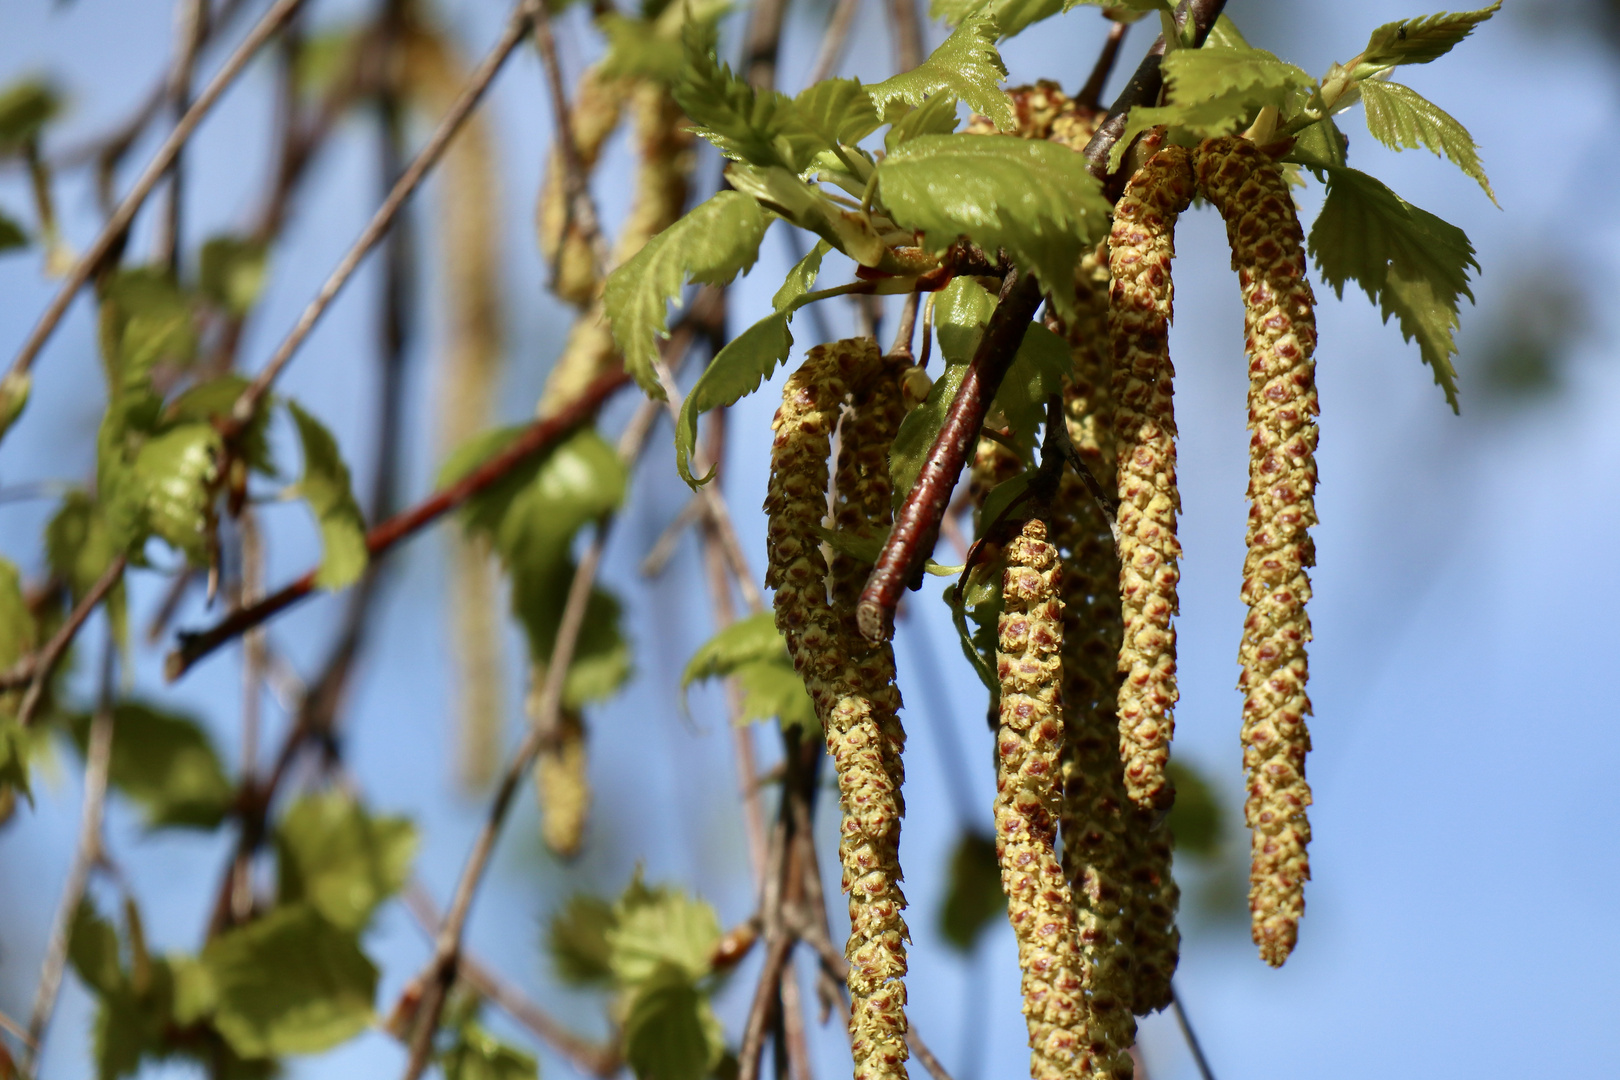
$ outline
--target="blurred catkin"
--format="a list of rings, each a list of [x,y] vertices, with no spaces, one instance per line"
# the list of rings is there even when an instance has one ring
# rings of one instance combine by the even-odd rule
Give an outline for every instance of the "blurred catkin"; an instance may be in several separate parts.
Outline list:
[[[559,715],[559,724],[555,743],[542,749],[534,764],[534,778],[538,799],[543,842],[552,852],[563,858],[570,858],[578,854],[582,846],[591,797],[587,769],[584,723],[579,712],[564,708]],[[536,687],[544,683],[542,677],[535,682]]]
[[[1018,945],[1033,1080],[1054,1080],[1092,1075],[1092,1054],[1074,904],[1055,849],[1060,802],[1060,759],[1064,730],[1061,702],[1062,601],[1059,597],[1061,574],[1058,550],[1047,542],[1044,522],[1032,519],[1007,546],[1003,593],[1004,609],[998,620],[997,672],[1000,683],[997,792],[994,807],[997,854],[1010,920]]]
[[[1280,169],[1253,144],[1233,137],[1205,140],[1198,149],[1197,172],[1200,190],[1224,217],[1245,307],[1245,346],[1249,365],[1250,507],[1242,597],[1249,609],[1240,646],[1240,688],[1245,694],[1242,735],[1247,783],[1246,819],[1252,831],[1250,895],[1251,931],[1263,959],[1275,967],[1283,964],[1296,942],[1309,872],[1307,807],[1312,801],[1304,770],[1309,747],[1306,644],[1313,636],[1305,606],[1311,591],[1306,568],[1314,564],[1314,546],[1307,530],[1317,519],[1314,505],[1317,396],[1314,380],[1314,298],[1307,279],[1303,232]]]
[[[1173,145],[1155,153],[1130,180],[1116,208],[1110,239],[1111,282],[1109,313],[1118,469],[1120,584],[1124,630],[1119,657],[1122,680],[1118,700],[1119,737],[1127,794],[1138,807],[1166,810],[1174,795],[1165,773],[1173,730],[1173,709],[1177,699],[1175,633],[1171,621],[1177,610],[1178,555],[1176,520],[1179,509],[1172,388],[1173,370],[1167,344],[1172,308],[1171,266],[1175,220],[1194,195],[1190,153]]]
[[[556,295],[578,307],[586,307],[594,300],[599,284],[595,251],[578,223],[571,218],[561,155],[553,151],[549,156],[535,212],[540,250],[554,274]],[[588,177],[598,161],[603,145],[619,125],[625,104],[635,84],[627,78],[604,78],[598,64],[583,71],[570,102],[570,128],[584,173]]]
[[[443,278],[448,312],[448,338],[439,392],[439,443],[442,451],[451,451],[488,426],[502,359],[496,169],[487,115],[475,111],[447,151],[438,196]],[[476,790],[489,783],[499,762],[503,714],[504,662],[497,568],[487,540],[451,533],[449,605],[459,704],[458,772],[465,787]],[[442,34],[413,21],[403,36],[406,84],[417,103],[436,116],[449,110],[466,79],[466,66]]]
[[[837,516],[860,532],[873,533],[888,522],[887,441],[903,414],[898,367],[882,360],[873,341],[861,338],[816,347],[783,388],[783,403],[773,421],[772,467],[767,499],[768,585],[774,589],[777,624],[821,718],[838,779],[842,812],[840,855],[851,920],[848,944],[851,1044],[857,1080],[901,1080],[906,1074],[906,931],[898,849],[902,805],[900,753],[905,739],[896,714],[900,704],[890,650],[868,645],[854,627],[852,598],[859,591],[859,571],[840,562],[834,582],[835,601],[827,600],[829,571],[816,529],[826,514],[831,435],[851,391],[859,403],[847,423],[839,465],[841,499]]]

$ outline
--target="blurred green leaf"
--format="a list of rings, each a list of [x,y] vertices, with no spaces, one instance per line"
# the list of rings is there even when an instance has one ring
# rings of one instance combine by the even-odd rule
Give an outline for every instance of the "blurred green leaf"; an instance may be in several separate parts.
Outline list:
[[[307,502],[319,525],[323,546],[323,557],[314,582],[319,589],[333,590],[344,588],[356,581],[364,571],[369,560],[363,516],[352,490],[349,470],[330,431],[295,402],[287,401],[288,408],[296,424],[303,450],[304,468],[302,477],[291,492]]]
[[[1174,839],[1175,851],[1204,858],[1212,857],[1218,853],[1225,837],[1226,824],[1223,810],[1211,785],[1201,773],[1181,760],[1172,760],[1169,765],[1169,776],[1175,791],[1175,801],[1169,815],[1168,824]]]
[[[1073,370],[1073,362],[1067,341],[1040,323],[1031,323],[993,402],[994,407],[999,409],[1013,431],[1015,441],[1028,453],[1033,450],[1038,428],[1044,423],[1049,395],[1061,393]]]
[[[162,267],[137,267],[118,270],[102,288],[99,321],[99,337],[112,397],[148,388],[152,370],[159,362],[186,365],[194,358],[198,340],[191,300]]]
[[[279,908],[258,921],[228,932],[209,943],[201,956],[218,993],[214,1024],[234,1051],[247,1058],[323,1052],[364,1031],[372,1021],[378,971],[361,951],[357,936],[330,923],[310,904]]]
[[[1060,13],[1073,5],[1063,0],[931,0],[929,11],[931,16],[953,26],[958,24],[965,18],[978,14],[989,14],[1002,39],[1010,38],[1035,23]]]
[[[47,80],[36,77],[29,77],[14,82],[0,92],[0,154],[16,153],[24,144],[38,137],[43,126],[61,112],[62,100],[59,91]]]
[[[99,506],[82,489],[73,489],[64,496],[61,506],[45,528],[45,545],[47,560],[52,572],[67,584],[72,602],[77,603],[103,575],[116,557],[117,549]],[[127,644],[127,595],[121,579],[106,596],[105,609],[112,624],[115,641],[121,646]]]
[[[638,1080],[703,1080],[720,1061],[724,1048],[724,1033],[705,996],[698,989],[692,976],[676,964],[658,964],[631,996],[624,1027],[625,1057]]]
[[[722,935],[718,920],[712,906],[670,886],[649,890],[634,887],[614,906],[614,924],[606,930],[610,967],[620,985],[633,985],[652,978],[661,966],[672,966],[695,981],[709,973],[714,950]]]
[[[739,666],[748,662],[769,659],[787,659],[786,644],[776,627],[773,613],[765,611],[737,620],[714,635],[693,654],[683,672],[680,686],[684,690],[697,680],[729,675]]]
[[[197,566],[208,562],[214,522],[211,496],[223,447],[218,430],[208,423],[181,424],[148,439],[137,452],[129,475],[136,495],[142,499],[145,529],[185,554],[190,562]]]
[[[81,898],[70,932],[68,958],[79,978],[98,995],[114,994],[126,984],[127,976],[122,967],[117,933],[111,922],[100,915],[90,900]]]
[[[335,790],[303,796],[287,811],[276,829],[279,904],[309,903],[333,925],[344,930],[359,931],[366,926],[377,906],[404,887],[418,844],[416,828],[403,817],[372,817],[349,793]]]
[[[114,705],[113,739],[108,782],[140,806],[148,828],[176,827],[213,829],[226,817],[235,797],[235,790],[224,771],[209,737],[195,720],[139,702],[127,701]],[[88,713],[71,716],[67,725],[79,754],[86,754],[92,718]]]
[[[575,894],[560,911],[553,915],[548,925],[547,942],[557,976],[565,982],[576,985],[606,985],[611,982],[610,949],[606,935],[615,923],[614,907],[608,901],[588,894]]]
[[[534,1056],[498,1040],[486,1029],[474,1022],[468,1022],[459,1028],[455,1042],[441,1057],[445,1080],[527,1080],[539,1076],[538,1062]]]
[[[165,423],[178,424],[197,422],[220,423],[229,419],[236,401],[249,384],[249,380],[240,374],[230,373],[194,384],[179,395],[164,408],[163,417]],[[275,476],[277,472],[272,458],[267,432],[270,410],[260,409],[237,437],[236,447],[249,467],[265,476]]]
[[[1006,910],[1006,897],[1002,889],[995,837],[967,829],[961,834],[952,852],[947,873],[946,891],[939,918],[940,931],[946,942],[962,952],[971,952],[985,929]]]
[[[30,241],[27,233],[19,223],[4,212],[0,212],[0,253],[15,250],[24,249],[28,246]]]
[[[237,236],[226,235],[212,238],[205,243],[200,252],[198,286],[202,294],[233,315],[242,316],[257,302],[267,278],[267,248],[264,243]]]

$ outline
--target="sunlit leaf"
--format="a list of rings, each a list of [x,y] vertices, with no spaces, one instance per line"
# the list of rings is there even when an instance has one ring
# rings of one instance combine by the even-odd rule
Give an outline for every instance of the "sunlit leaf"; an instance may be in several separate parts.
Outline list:
[[[290,807],[275,829],[280,903],[308,902],[337,928],[356,931],[364,929],[377,906],[404,887],[417,847],[417,829],[403,817],[373,817],[348,793],[336,790],[304,796]]]
[[[303,448],[304,468],[302,477],[290,493],[302,498],[314,514],[321,532],[323,556],[315,581],[317,587],[329,590],[341,589],[359,579],[369,560],[363,516],[352,490],[349,470],[331,433],[318,419],[290,400],[287,406],[295,422]]]
[[[879,114],[892,121],[890,106],[897,101],[920,107],[928,97],[942,93],[964,102],[976,112],[989,118],[1000,131],[1016,128],[1016,116],[999,83],[1008,73],[994,44],[1000,32],[994,18],[982,12],[965,17],[948,38],[919,66],[868,88],[868,93]]]
[[[1360,80],[1398,65],[1428,63],[1448,52],[1500,9],[1501,4],[1499,0],[1486,8],[1460,13],[1443,13],[1387,23],[1374,30],[1365,49],[1351,73],[1353,78]]]
[[[1359,85],[1369,132],[1381,142],[1394,149],[1424,147],[1450,160],[1468,176],[1476,181],[1494,203],[1495,197],[1480,161],[1477,145],[1460,122],[1407,86],[1373,78]]]
[[[624,1027],[625,1057],[638,1080],[703,1080],[719,1062],[725,1046],[722,1029],[707,1000],[688,973],[675,965],[663,964],[644,980],[631,997]]]

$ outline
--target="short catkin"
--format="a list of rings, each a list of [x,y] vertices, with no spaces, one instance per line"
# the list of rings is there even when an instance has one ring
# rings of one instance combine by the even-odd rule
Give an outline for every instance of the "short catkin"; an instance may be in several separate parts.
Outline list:
[[[1175,532],[1180,499],[1176,480],[1175,426],[1168,335],[1172,311],[1171,265],[1175,221],[1191,200],[1194,188],[1189,151],[1170,145],[1156,152],[1132,177],[1116,207],[1110,239],[1110,326],[1118,465],[1120,584],[1124,629],[1118,665],[1123,676],[1118,699],[1119,736],[1127,794],[1138,807],[1166,809],[1174,797],[1165,771],[1173,729],[1173,710],[1177,700],[1175,631],[1171,621],[1177,611],[1180,546]]]
[[[855,429],[868,425],[891,433],[903,411],[897,374],[887,379],[874,342],[861,338],[819,346],[788,380],[773,425],[772,468],[767,500],[768,585],[774,589],[776,620],[821,719],[838,779],[842,812],[840,855],[852,922],[848,944],[851,1043],[857,1080],[902,1080],[906,1075],[906,931],[898,857],[902,735],[891,653],[867,645],[852,623],[858,574],[849,570],[834,579],[835,603],[827,601],[828,569],[816,529],[826,513],[831,435],[850,392],[860,401],[845,432],[856,441]],[[887,461],[869,445],[840,456],[842,518],[871,529],[886,520],[888,501]]]
[[[1060,794],[1060,758],[1064,732],[1061,697],[1063,621],[1060,559],[1042,520],[1030,520],[1007,546],[1003,587],[1004,609],[998,620],[997,673],[1001,689],[997,741],[997,792],[994,805],[997,856],[1022,970],[1023,1008],[1029,1030],[1031,1080],[1055,1080],[1093,1075],[1092,1052],[1074,904],[1055,849]]]
[[[582,717],[576,710],[565,709],[560,713],[556,743],[543,749],[535,761],[534,776],[539,804],[542,838],[548,849],[565,859],[575,857],[582,847],[591,794],[587,772],[586,732]],[[542,677],[534,685],[544,684]]]
[[[1307,807],[1312,801],[1304,770],[1309,747],[1306,644],[1313,636],[1305,607],[1311,591],[1306,569],[1314,563],[1314,546],[1307,530],[1316,520],[1315,501],[1318,397],[1314,381],[1314,298],[1307,278],[1303,235],[1289,191],[1278,167],[1255,145],[1235,137],[1204,140],[1196,154],[1199,188],[1224,217],[1245,307],[1245,346],[1249,365],[1250,507],[1242,597],[1249,609],[1240,646],[1240,688],[1244,693],[1242,737],[1247,784],[1246,819],[1252,831],[1250,897],[1252,935],[1265,962],[1280,967],[1295,946],[1309,872]]]

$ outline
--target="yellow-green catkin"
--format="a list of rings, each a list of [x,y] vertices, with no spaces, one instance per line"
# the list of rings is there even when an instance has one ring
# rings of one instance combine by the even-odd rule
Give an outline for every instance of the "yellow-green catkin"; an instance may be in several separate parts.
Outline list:
[[[1120,578],[1124,630],[1118,663],[1123,677],[1118,702],[1120,748],[1128,797],[1141,808],[1166,809],[1174,796],[1165,771],[1173,729],[1173,709],[1177,700],[1175,634],[1171,621],[1177,610],[1178,558],[1175,426],[1168,332],[1172,311],[1171,263],[1175,220],[1194,195],[1190,153],[1171,145],[1155,153],[1131,179],[1116,207],[1110,239],[1111,288],[1109,309],[1118,469]]]
[[[1004,609],[998,620],[997,671],[1000,682],[997,792],[994,807],[997,855],[1022,969],[1023,1009],[1028,1024],[1032,1080],[1054,1080],[1092,1075],[1093,1063],[1074,903],[1055,848],[1061,793],[1060,757],[1064,732],[1061,697],[1063,620],[1060,559],[1041,520],[1030,520],[1007,546],[1003,591]]]
[[[1308,531],[1317,519],[1314,504],[1318,402],[1314,379],[1314,298],[1307,277],[1303,234],[1291,196],[1276,164],[1253,144],[1235,137],[1206,140],[1198,149],[1197,169],[1199,188],[1224,217],[1245,307],[1245,347],[1249,365],[1250,507],[1242,597],[1249,609],[1240,646],[1240,688],[1245,694],[1242,735],[1247,783],[1246,817],[1252,832],[1250,898],[1252,936],[1267,963],[1280,967],[1295,946],[1309,872],[1307,807],[1312,801],[1304,770],[1309,747],[1306,644],[1313,636],[1305,607],[1311,591],[1306,568],[1314,564],[1314,547]]]
[[[599,284],[595,254],[578,223],[571,219],[560,154],[550,154],[535,213],[541,253],[554,271],[556,295],[579,307],[588,306],[595,298]],[[591,66],[581,75],[570,103],[570,126],[583,170],[589,175],[600,155],[602,147],[619,124],[625,104],[636,84],[630,79],[603,77],[599,66]]]
[[[783,403],[773,422],[772,468],[767,500],[768,585],[775,590],[776,619],[821,719],[838,778],[842,815],[840,855],[852,926],[848,943],[851,1043],[857,1080],[902,1080],[906,1073],[906,931],[898,852],[901,813],[899,754],[904,738],[898,723],[891,653],[866,646],[849,616],[851,585],[835,582],[837,605],[828,601],[828,569],[816,529],[826,514],[831,436],[845,402],[853,391],[858,401],[845,441],[857,441],[859,427],[886,428],[899,422],[888,414],[901,410],[897,371],[890,379],[872,340],[860,338],[816,347],[783,388]],[[840,506],[850,520],[870,526],[887,517],[887,468],[869,448],[855,447],[840,460],[846,491]]]
[[[592,794],[587,773],[586,733],[583,719],[577,711],[565,708],[559,713],[556,742],[543,748],[536,759],[533,774],[539,806],[542,838],[548,849],[560,857],[573,858],[582,848]]]

